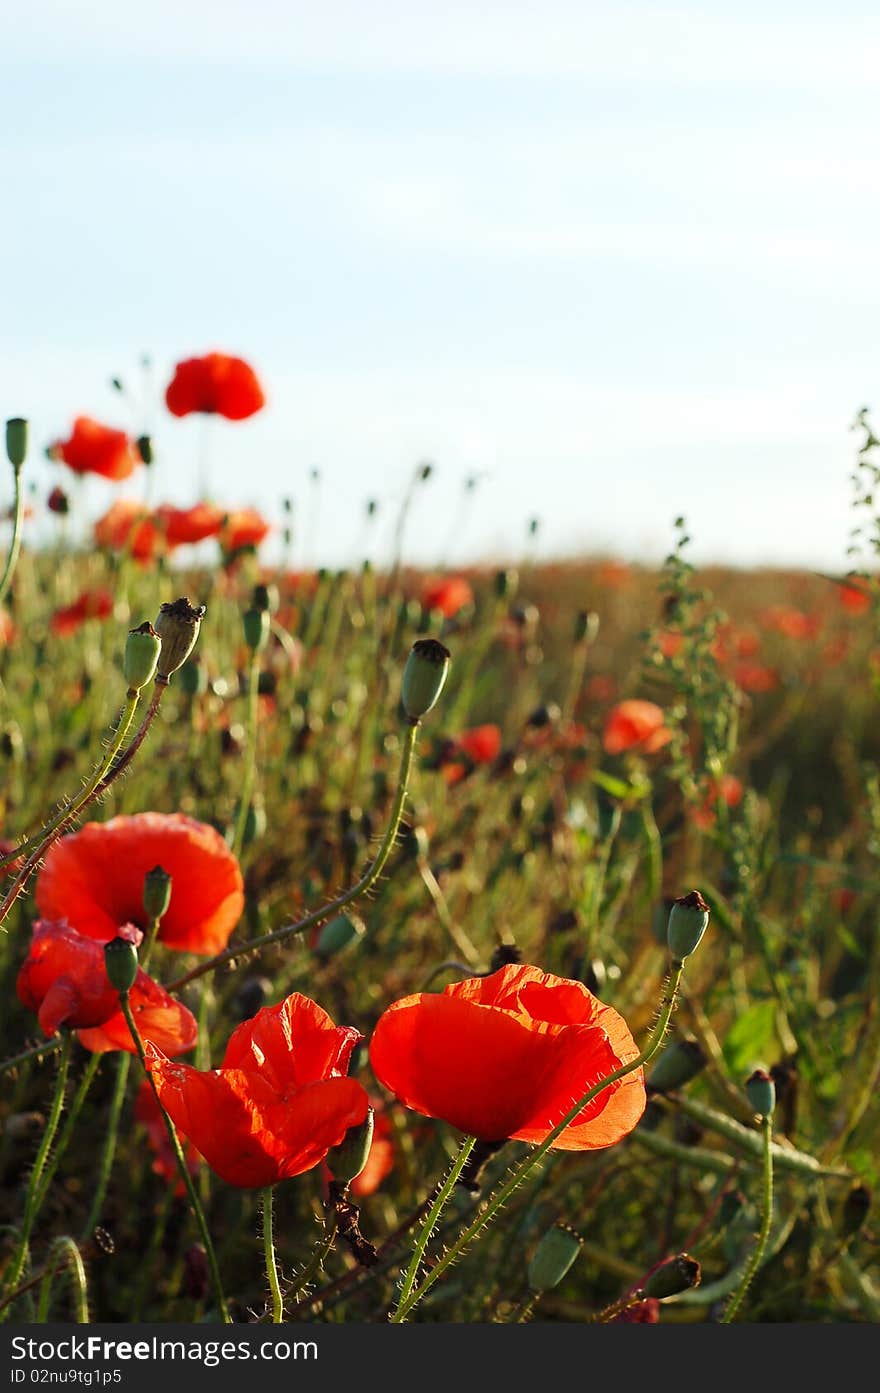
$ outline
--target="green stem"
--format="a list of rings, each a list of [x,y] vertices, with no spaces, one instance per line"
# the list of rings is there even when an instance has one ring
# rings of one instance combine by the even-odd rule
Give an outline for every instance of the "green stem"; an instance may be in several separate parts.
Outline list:
[[[0,1074],[13,1070],[22,1065],[32,1062],[41,1063],[52,1054],[57,1053],[60,1049],[63,1042],[62,1037],[58,1036],[30,1047],[7,1059],[0,1062]]]
[[[388,825],[377,855],[362,878],[346,892],[291,925],[287,925],[236,947],[230,948],[208,960],[168,985],[167,990],[174,992],[212,970],[282,941],[292,935],[300,934],[316,924],[330,918],[362,896],[370,892],[379,880],[395,843],[402,818],[419,727],[417,723],[407,726],[403,747],[396,791]]]
[[[166,1129],[200,1234],[207,1257],[216,1299],[222,1320],[228,1324],[232,1323],[226,1302],[215,1253],[202,1206],[197,1194],[173,1123],[161,1103],[152,1074],[148,1068],[143,1044],[132,1013],[127,991],[119,994],[121,1007],[143,1068],[152,1088],[163,1118]]]
[[[231,850],[236,857],[241,855],[249,810],[256,773],[256,760],[259,712],[259,687],[260,651],[256,650],[253,654],[248,674],[248,703],[245,768],[242,777],[239,804]]]
[[[90,1058],[70,1107],[54,1153],[45,1170],[35,1203],[34,1218],[42,1206],[45,1200],[61,1159],[68,1145],[84,1102],[101,1062],[101,1055],[93,1054]]]
[[[12,538],[2,578],[0,582],[0,605],[4,601],[10,586],[20,551],[22,522],[24,513],[24,498],[21,483],[21,467],[14,468],[14,509]]]
[[[450,1196],[476,1141],[475,1136],[466,1136],[455,1159],[437,1193],[417,1237],[409,1265],[404,1277],[396,1311],[390,1317],[391,1323],[399,1323],[403,1318],[403,1310],[410,1298],[419,1273],[429,1239]]]
[[[89,1237],[98,1223],[106,1194],[116,1150],[119,1121],[124,1100],[131,1059],[130,1053],[121,1052],[118,1059],[116,1080],[109,1111],[104,1144],[98,1174],[97,1183],[87,1219],[83,1229],[83,1239]]]
[[[272,1298],[272,1315],[273,1323],[283,1323],[284,1306],[277,1268],[274,1246],[273,1225],[273,1186],[266,1186],[262,1192],[262,1218],[266,1275]]]
[[[59,1238],[53,1243],[51,1253],[55,1255],[47,1268],[40,1287],[36,1323],[43,1324],[48,1321],[50,1297],[54,1280],[64,1266],[68,1269],[74,1290],[76,1323],[88,1324],[90,1320],[88,1300],[86,1274],[80,1251],[77,1245],[71,1237],[66,1235]]]
[[[753,1157],[761,1158],[763,1154],[763,1141],[758,1133],[702,1102],[684,1094],[676,1094],[670,1101],[703,1127],[722,1136]],[[811,1179],[836,1179],[852,1181],[853,1175],[849,1169],[825,1166],[813,1156],[798,1149],[774,1143],[772,1147],[773,1159],[778,1169],[793,1172]]]
[[[599,1094],[612,1084],[647,1064],[659,1050],[667,1033],[683,971],[682,962],[673,962],[657,1025],[645,1049],[634,1059],[616,1070],[589,1089],[549,1133],[543,1142],[524,1158],[490,1199],[481,1211],[446,1251],[420,1285],[398,1309],[395,1319],[402,1320],[421,1298],[449,1268],[495,1216],[519,1185],[548,1152],[557,1138]]]
[[[40,1146],[31,1173],[25,1199],[21,1231],[18,1245],[3,1286],[4,1291],[14,1290],[18,1286],[27,1257],[31,1231],[36,1212],[41,1179],[58,1126],[62,1112],[70,1059],[72,1038],[68,1031],[63,1040],[53,1098]]]
[[[729,1323],[733,1321],[750,1285],[762,1262],[769,1240],[773,1214],[773,1171],[772,1116],[763,1116],[762,1121],[763,1165],[762,1180],[762,1217],[759,1236],[740,1285],[731,1302],[721,1318],[721,1323]]]
[[[338,1226],[338,1220],[335,1210],[328,1209],[325,1213],[324,1227],[322,1235],[315,1247],[310,1258],[291,1291],[291,1299],[295,1300],[311,1281],[315,1279],[322,1268],[335,1240]]]

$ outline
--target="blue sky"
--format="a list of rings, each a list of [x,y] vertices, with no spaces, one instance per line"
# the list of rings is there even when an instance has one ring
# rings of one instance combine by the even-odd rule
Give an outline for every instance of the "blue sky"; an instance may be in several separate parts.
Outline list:
[[[850,419],[880,396],[876,75],[880,69],[880,17],[868,5],[499,3],[260,0],[152,0],[148,13],[108,0],[32,0],[0,21],[0,163],[3,181],[0,412],[30,415],[40,444],[62,433],[79,411],[122,425],[143,426],[106,384],[115,372],[138,387],[141,352],[155,359],[155,400],[176,359],[215,348],[248,357],[264,380],[271,405],[249,424],[212,423],[212,486],[223,502],[256,502],[277,516],[280,496],[293,496],[305,528],[311,468],[323,475],[317,533],[302,544],[308,560],[350,561],[368,496],[384,500],[371,545],[378,560],[387,549],[392,511],[417,460],[432,459],[437,472],[413,511],[408,554],[431,565],[453,535],[449,560],[520,553],[528,517],[540,516],[545,554],[589,550],[655,558],[668,547],[674,515],[685,512],[702,559],[842,567],[849,523]],[[154,403],[159,495],[187,503],[197,491],[198,422],[174,422]],[[482,475],[466,525],[455,528],[463,478]],[[95,481],[88,500],[103,509],[115,490]],[[39,461],[32,470],[42,485],[61,474]]]

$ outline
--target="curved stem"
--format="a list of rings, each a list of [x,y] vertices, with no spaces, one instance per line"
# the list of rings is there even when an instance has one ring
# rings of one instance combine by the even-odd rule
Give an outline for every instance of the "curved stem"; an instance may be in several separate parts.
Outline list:
[[[54,1279],[61,1272],[63,1265],[68,1267],[75,1294],[75,1323],[88,1324],[90,1319],[85,1268],[79,1248],[71,1237],[64,1235],[53,1243],[52,1250],[57,1260],[51,1261],[42,1280],[39,1295],[36,1322],[40,1324],[47,1322],[49,1314],[49,1303]]]
[[[721,1319],[721,1323],[729,1323],[733,1321],[750,1285],[762,1262],[768,1244],[773,1215],[773,1161],[772,1138],[772,1117],[766,1115],[762,1120],[763,1159],[762,1182],[762,1217],[761,1226],[755,1247],[739,1287]]]
[[[390,1318],[391,1323],[399,1323],[403,1318],[402,1311],[411,1294],[420,1270],[427,1244],[439,1218],[450,1196],[476,1141],[475,1136],[465,1136],[457,1156],[446,1177],[438,1189],[436,1195],[416,1240],[411,1258],[401,1286],[401,1291],[396,1311]]]
[[[21,538],[21,530],[24,512],[24,498],[21,483],[21,468],[14,468],[14,509],[12,538],[3,574],[0,580],[0,604],[2,604],[10,587],[20,550]]]
[[[201,964],[168,985],[167,990],[173,992],[208,972],[304,931],[318,923],[333,916],[371,890],[379,880],[395,843],[403,813],[419,727],[417,723],[407,726],[395,797],[387,828],[377,855],[362,878],[346,892],[294,923],[280,928],[236,947],[230,948]]]
[[[46,852],[65,829],[100,791],[107,786],[114,762],[132,722],[141,692],[132,690],[128,694],[125,707],[109,750],[89,780],[84,790],[66,807],[60,810],[40,832],[40,840],[21,869],[0,906],[0,925],[4,921],[18,896]],[[13,856],[20,854],[17,848]]]
[[[31,1231],[36,1212],[41,1179],[58,1126],[62,1112],[70,1059],[72,1036],[66,1033],[62,1044],[57,1077],[53,1098],[43,1135],[27,1188],[19,1243],[3,1285],[3,1291],[13,1290],[18,1286],[27,1257]]]
[[[262,1192],[262,1218],[266,1275],[272,1297],[272,1315],[273,1323],[283,1323],[284,1305],[278,1274],[274,1247],[273,1224],[273,1186],[266,1186]]]
[[[648,1063],[660,1048],[667,1032],[683,970],[683,963],[674,962],[657,1025],[645,1049],[633,1060],[619,1068],[590,1088],[548,1134],[544,1141],[520,1162],[479,1213],[441,1257],[420,1285],[398,1309],[395,1319],[402,1320],[415,1305],[490,1222],[520,1184],[552,1147],[553,1143],[594,1098],[614,1083]]]
[[[228,1324],[232,1323],[225,1298],[216,1257],[203,1209],[194,1186],[174,1125],[159,1098],[152,1074],[147,1066],[144,1047],[131,1010],[128,993],[120,993],[120,1004],[144,1071],[153,1089],[154,1096],[161,1112],[166,1129],[200,1234],[207,1257],[216,1299],[222,1320]]]

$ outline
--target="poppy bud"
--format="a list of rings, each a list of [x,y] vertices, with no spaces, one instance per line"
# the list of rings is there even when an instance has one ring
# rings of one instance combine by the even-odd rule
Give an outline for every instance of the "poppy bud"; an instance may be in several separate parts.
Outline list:
[[[645,1298],[664,1299],[700,1285],[701,1271],[700,1263],[688,1254],[682,1253],[668,1260],[647,1278],[642,1289]]]
[[[167,683],[173,673],[179,669],[192,651],[198,637],[201,621],[207,611],[205,605],[193,606],[187,597],[181,597],[175,601],[161,605],[155,628],[162,644],[157,675],[159,681]]]
[[[414,644],[407,660],[402,681],[402,703],[408,720],[415,725],[435,706],[447,679],[451,656],[443,644],[434,639],[421,639]]]
[[[23,418],[12,418],[6,421],[6,449],[8,458],[16,472],[21,468],[26,457],[28,446],[28,421]]]
[[[365,923],[355,914],[340,914],[327,922],[321,930],[316,946],[315,951],[318,956],[326,959],[340,952],[364,934],[366,930]]]
[[[684,896],[676,899],[673,903],[669,916],[667,927],[667,940],[674,961],[680,963],[695,951],[705,933],[709,919],[709,907],[699,892],[695,890]]]
[[[775,1107],[775,1087],[772,1077],[766,1070],[759,1069],[754,1071],[745,1084],[745,1090],[750,1103],[757,1114],[764,1118],[772,1117]]]
[[[839,1232],[842,1239],[848,1239],[855,1235],[862,1227],[870,1210],[871,1200],[871,1192],[865,1184],[858,1183],[849,1190],[843,1205]]]
[[[707,1059],[702,1047],[694,1038],[676,1039],[661,1053],[646,1082],[648,1093],[665,1093],[683,1086],[700,1073],[706,1065]]]
[[[272,984],[269,979],[261,976],[255,976],[244,979],[235,994],[234,1003],[236,1014],[241,1021],[251,1019],[262,1007],[272,992]]]
[[[143,907],[146,915],[151,922],[160,921],[167,911],[170,903],[172,884],[172,877],[160,865],[156,865],[144,876],[143,893]]]
[[[374,1128],[374,1109],[369,1107],[365,1120],[360,1124],[350,1127],[346,1132],[342,1142],[328,1152],[326,1162],[333,1178],[343,1184],[348,1184],[359,1176],[366,1165],[372,1144]]]
[[[581,1236],[567,1226],[555,1223],[542,1237],[528,1265],[528,1287],[531,1292],[537,1294],[550,1290],[559,1284],[575,1262],[583,1243]]]
[[[64,516],[68,514],[70,510],[70,506],[68,497],[60,487],[54,486],[47,499],[47,506],[51,512]]]
[[[104,945],[105,964],[108,978],[113,987],[121,994],[127,993],[134,984],[138,970],[138,956],[136,947],[130,940],[122,937],[116,937]]]
[[[185,695],[192,697],[205,694],[208,687],[208,676],[205,667],[195,659],[189,659],[182,666],[179,673],[179,685]]]
[[[134,692],[151,682],[156,672],[161,649],[160,638],[148,620],[138,627],[130,631],[126,641],[123,660],[123,674],[130,690]]]
[[[276,586],[259,583],[253,588],[252,601],[252,608],[259,610],[265,610],[272,614],[278,611],[280,603],[280,596]]]
[[[494,587],[497,598],[502,599],[511,598],[516,592],[519,579],[518,572],[514,569],[503,569],[496,572]]]
[[[575,643],[584,643],[591,646],[598,635],[600,622],[599,615],[593,611],[580,611],[576,617],[574,635]]]
[[[154,454],[152,440],[149,435],[143,435],[137,439],[136,444],[137,451],[143,463],[147,466],[151,465],[154,460]]]
[[[256,653],[264,648],[269,636],[270,626],[270,616],[267,609],[251,608],[243,614],[243,625],[245,641],[252,652]]]

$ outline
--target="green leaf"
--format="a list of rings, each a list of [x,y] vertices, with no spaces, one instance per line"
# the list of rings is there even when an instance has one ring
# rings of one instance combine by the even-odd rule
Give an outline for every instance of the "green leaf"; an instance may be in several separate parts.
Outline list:
[[[741,1080],[759,1065],[769,1066],[778,1061],[783,1052],[776,1029],[776,1003],[771,1000],[754,1004],[738,1017],[725,1038],[722,1048],[725,1060],[733,1078]]]

